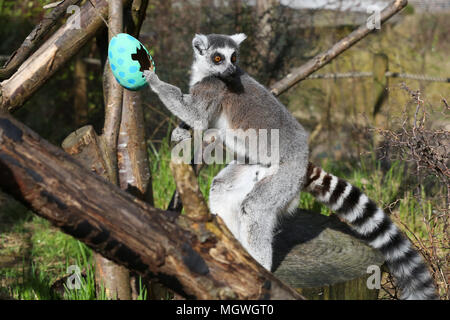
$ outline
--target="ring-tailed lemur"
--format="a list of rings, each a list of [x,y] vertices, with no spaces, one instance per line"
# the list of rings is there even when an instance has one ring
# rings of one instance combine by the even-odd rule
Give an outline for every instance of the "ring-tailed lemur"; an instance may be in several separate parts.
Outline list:
[[[352,227],[369,245],[381,251],[384,255],[389,268],[401,289],[403,299],[432,299],[437,297],[432,278],[419,253],[379,207],[358,189],[347,182],[332,175],[308,162],[307,133],[282,104],[264,87],[238,67],[239,46],[246,37],[243,33],[230,36],[213,34],[209,35],[196,35],[193,40],[194,61],[191,69],[190,94],[184,94],[176,87],[161,81],[153,71],[145,71],[144,74],[151,88],[172,113],[190,126],[200,129],[216,128],[220,130],[279,129],[279,162],[275,164],[257,160],[256,164],[241,164],[233,162],[223,169],[213,180],[210,192],[210,211],[221,216],[231,231],[253,257],[267,269],[271,270],[273,233],[279,214],[297,207],[300,191],[304,190],[316,196],[317,200],[327,205]],[[225,145],[238,153],[246,149],[243,145],[230,143],[226,139]],[[246,153],[247,158],[253,158],[252,154]]]

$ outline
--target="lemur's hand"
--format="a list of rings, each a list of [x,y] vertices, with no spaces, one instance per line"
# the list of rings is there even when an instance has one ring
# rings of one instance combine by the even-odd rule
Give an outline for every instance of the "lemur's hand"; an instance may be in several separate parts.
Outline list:
[[[152,68],[151,70],[144,70],[143,74],[145,78],[148,83],[151,83],[153,80],[158,79],[155,72],[154,72]]]
[[[158,93],[158,92],[157,88],[160,83],[160,81],[153,69],[151,70],[144,70],[143,74],[149,86],[153,92]]]

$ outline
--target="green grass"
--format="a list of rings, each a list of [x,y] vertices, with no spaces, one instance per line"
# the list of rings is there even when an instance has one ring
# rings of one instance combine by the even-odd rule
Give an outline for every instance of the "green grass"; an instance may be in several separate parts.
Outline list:
[[[154,196],[155,206],[162,209],[166,209],[176,188],[174,180],[169,166],[170,164],[171,151],[169,144],[169,138],[167,137],[163,140],[158,152],[155,147],[150,143],[149,157],[151,169],[153,192]],[[198,181],[200,189],[205,198],[206,202],[208,199],[209,189],[213,178],[225,165],[214,164],[216,165],[205,166],[200,172]]]
[[[65,299],[74,300],[107,299],[102,289],[96,297],[94,278],[95,271],[93,267],[91,250],[82,243],[52,227],[49,222],[31,213],[13,201],[5,203],[0,202],[0,223],[3,227],[0,237],[0,255],[15,256],[20,260],[4,268],[0,259],[0,297],[4,296],[16,299]],[[424,189],[419,202],[411,191],[405,191],[405,167],[400,163],[395,163],[385,172],[380,168],[380,164],[373,160],[362,161],[353,166],[345,166],[335,162],[318,163],[327,171],[346,179],[360,188],[380,205],[393,204],[391,210],[419,238],[426,239],[428,235],[422,218],[433,219],[432,201],[427,199]],[[158,152],[152,146],[149,150],[155,205],[160,208],[166,208],[175,189],[175,184],[170,171],[170,149],[166,139],[162,144]],[[67,268],[72,265],[77,265],[86,276],[82,280],[81,290],[66,290],[62,297],[54,294],[50,288],[55,281],[68,274]],[[199,177],[200,188],[206,200],[212,179],[224,165],[215,165],[203,168]],[[329,209],[317,203],[311,195],[302,192],[299,207],[320,212],[326,215],[331,213]],[[139,298],[146,299],[147,293],[144,289]],[[15,245],[10,245],[13,238],[19,239]],[[2,224],[1,216],[6,222],[7,228]],[[16,218],[6,221],[10,215]]]
[[[27,225],[28,229],[22,228],[20,233],[27,232],[31,233],[29,253],[20,257],[23,258],[13,266],[0,268],[0,275],[1,282],[0,291],[0,297],[5,297],[17,299],[34,300],[62,299],[73,300],[106,300],[105,290],[101,287],[96,294],[94,277],[95,271],[93,267],[92,252],[88,247],[79,241],[51,226],[49,222],[35,215]],[[73,275],[73,272],[69,272],[69,266],[77,266],[84,276],[79,278],[81,284],[79,289],[68,289],[65,284],[63,296],[59,295],[51,290],[52,284],[61,277]],[[142,288],[139,299],[145,299],[147,294],[146,290]],[[0,254],[8,253],[2,247],[0,247]]]

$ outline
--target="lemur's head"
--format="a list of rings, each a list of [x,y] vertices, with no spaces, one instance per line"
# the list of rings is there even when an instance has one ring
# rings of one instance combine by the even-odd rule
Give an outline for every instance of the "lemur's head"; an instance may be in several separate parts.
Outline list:
[[[246,39],[246,35],[242,33],[231,35],[232,36],[215,34],[206,35],[196,34],[192,42],[194,54],[194,59],[191,78],[191,85],[210,75],[226,78],[230,77],[236,72],[239,56],[239,45]]]

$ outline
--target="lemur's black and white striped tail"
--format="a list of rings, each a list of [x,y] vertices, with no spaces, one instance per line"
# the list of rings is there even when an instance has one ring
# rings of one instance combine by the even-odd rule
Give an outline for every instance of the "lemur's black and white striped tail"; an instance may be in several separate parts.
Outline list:
[[[328,173],[309,162],[306,181],[304,190],[315,196],[318,201],[326,205],[348,223],[357,234],[372,247],[379,250],[384,255],[387,266],[401,290],[401,299],[437,299],[434,283],[428,269],[421,256],[413,247],[410,241],[398,229],[386,213],[356,187],[342,179]]]

